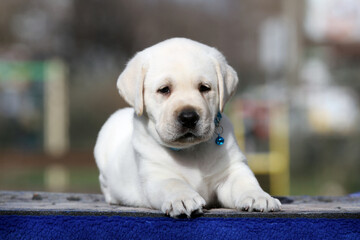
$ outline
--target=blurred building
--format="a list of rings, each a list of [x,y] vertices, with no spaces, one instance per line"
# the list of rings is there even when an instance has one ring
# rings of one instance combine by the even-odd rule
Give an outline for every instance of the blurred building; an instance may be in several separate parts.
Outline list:
[[[97,181],[95,166],[92,156],[92,149],[99,129],[108,116],[117,108],[126,106],[115,88],[115,81],[130,57],[144,48],[170,37],[187,37],[218,48],[238,73],[240,81],[239,91],[228,111],[236,111],[239,101],[246,104],[243,109],[247,119],[234,119],[235,126],[244,124],[249,149],[260,153],[269,150],[268,142],[269,136],[267,107],[272,104],[286,106],[289,131],[289,149],[291,177],[291,194],[341,194],[359,190],[360,184],[357,177],[360,166],[359,132],[360,70],[360,3],[356,0],[227,0],[223,1],[139,0],[130,1],[64,0],[6,0],[0,2],[0,105],[0,166],[10,166],[21,168],[24,161],[30,169],[34,164],[24,159],[32,154],[38,154],[42,167],[51,160],[66,166],[76,162],[86,165],[95,173],[89,177]],[[69,116],[68,138],[70,142],[67,154],[56,160],[45,153],[44,90],[45,86],[42,81],[8,81],[3,70],[11,63],[31,62],[42,63],[54,58],[60,59],[68,70],[67,80],[67,97]],[[21,164],[3,157],[14,151],[22,153]],[[0,183],[7,181],[0,177]],[[19,159],[14,154],[11,159]]]

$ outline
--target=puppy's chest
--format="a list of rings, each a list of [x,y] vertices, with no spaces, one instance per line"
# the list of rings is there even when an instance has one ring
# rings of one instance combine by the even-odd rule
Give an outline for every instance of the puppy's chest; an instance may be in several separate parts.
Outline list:
[[[211,199],[214,194],[215,186],[214,178],[211,176],[215,176],[212,173],[207,171],[200,167],[196,166],[191,167],[187,166],[187,167],[179,165],[175,166],[174,165],[173,172],[174,176],[176,175],[193,189],[201,195],[207,202]]]
[[[217,183],[221,176],[224,171],[224,167],[217,159],[216,155],[198,158],[196,155],[192,156],[186,156],[186,155],[173,162],[172,167],[174,174],[178,174],[178,176],[182,178],[191,186],[196,190],[202,192],[206,192],[210,193]]]

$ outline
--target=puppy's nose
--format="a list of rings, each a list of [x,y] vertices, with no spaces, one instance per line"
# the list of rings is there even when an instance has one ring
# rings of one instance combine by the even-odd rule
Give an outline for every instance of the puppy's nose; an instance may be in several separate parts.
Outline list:
[[[195,128],[196,125],[199,119],[199,115],[193,110],[184,110],[179,114],[178,119],[179,123],[184,127],[189,128]]]

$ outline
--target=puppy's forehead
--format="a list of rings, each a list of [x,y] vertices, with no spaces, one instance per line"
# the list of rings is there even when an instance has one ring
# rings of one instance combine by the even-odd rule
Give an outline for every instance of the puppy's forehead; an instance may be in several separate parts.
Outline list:
[[[167,48],[163,49],[159,48],[152,52],[150,56],[149,67],[148,72],[148,76],[153,79],[157,79],[161,80],[163,78],[179,79],[183,80],[190,79],[188,80],[198,79],[202,78],[211,81],[215,80],[216,72],[212,58],[205,52],[198,49],[191,49],[171,48]]]

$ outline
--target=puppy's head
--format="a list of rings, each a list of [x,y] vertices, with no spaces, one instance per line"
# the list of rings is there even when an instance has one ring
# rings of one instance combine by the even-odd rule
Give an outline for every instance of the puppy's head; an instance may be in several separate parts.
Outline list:
[[[238,80],[236,72],[228,65],[223,55],[215,49],[189,39],[175,38],[157,44],[138,53],[130,60],[125,69],[118,78],[117,85],[121,96],[133,107],[139,116],[145,113],[149,120],[148,128],[152,136],[161,144],[169,147],[184,148],[209,140],[213,136],[215,127],[214,119],[218,111],[222,112],[225,104],[235,91],[237,86]]]

